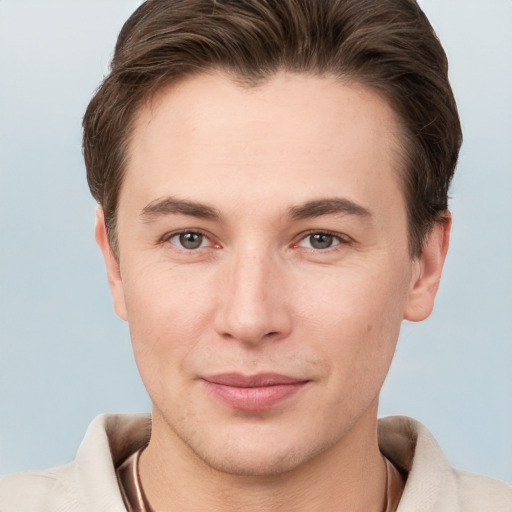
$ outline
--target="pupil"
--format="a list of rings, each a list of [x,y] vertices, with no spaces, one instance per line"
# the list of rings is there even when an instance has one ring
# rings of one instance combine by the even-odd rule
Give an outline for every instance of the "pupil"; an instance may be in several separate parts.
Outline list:
[[[316,235],[312,235],[310,239],[312,247],[313,247],[317,249],[322,249],[329,248],[332,244],[333,240],[333,236],[328,234],[314,234]]]
[[[195,233],[186,233],[180,235],[180,243],[184,248],[189,249],[195,249],[201,246],[202,240],[202,235]]]

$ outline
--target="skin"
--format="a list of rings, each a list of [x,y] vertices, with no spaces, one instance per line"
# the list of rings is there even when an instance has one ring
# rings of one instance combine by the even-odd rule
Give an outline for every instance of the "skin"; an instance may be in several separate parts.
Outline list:
[[[129,323],[136,362],[153,404],[153,433],[139,467],[146,495],[156,510],[332,511],[337,510],[382,511],[384,504],[386,470],[377,444],[376,423],[379,392],[390,365],[402,320],[422,320],[431,313],[448,244],[450,222],[434,227],[419,258],[409,258],[406,213],[399,177],[400,125],[388,102],[371,90],[331,79],[281,73],[256,88],[243,88],[219,73],[197,75],[172,85],[160,93],[138,113],[118,208],[119,262],[111,252],[101,209],[97,218],[96,237],[104,255],[115,311]],[[296,393],[266,410],[241,411],[223,402],[206,389],[204,376],[228,372],[252,375],[270,371],[307,381]],[[199,243],[198,248],[185,249],[178,232]]]

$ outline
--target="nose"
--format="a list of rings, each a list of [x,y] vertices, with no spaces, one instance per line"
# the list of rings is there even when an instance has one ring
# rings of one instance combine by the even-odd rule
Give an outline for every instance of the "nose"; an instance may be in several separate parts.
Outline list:
[[[290,334],[292,327],[291,317],[288,308],[289,303],[286,291],[284,269],[281,263],[264,251],[246,251],[242,254],[234,255],[223,270],[221,289],[217,298],[219,302],[216,312],[215,325],[216,332],[225,339],[235,340],[247,345],[257,345],[265,341],[275,341],[285,338]]]

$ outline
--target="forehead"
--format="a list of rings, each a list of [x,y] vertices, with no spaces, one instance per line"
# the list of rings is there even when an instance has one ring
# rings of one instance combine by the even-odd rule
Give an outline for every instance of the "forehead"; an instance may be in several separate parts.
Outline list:
[[[123,201],[123,189],[135,190],[149,202],[159,196],[172,195],[191,185],[198,200],[209,200],[214,192],[217,197],[239,197],[280,190],[282,201],[307,201],[313,195],[324,195],[334,186],[341,186],[343,195],[357,196],[377,183],[382,194],[389,188],[394,196],[399,185],[399,153],[400,125],[393,110],[382,96],[358,84],[346,84],[329,77],[317,77],[282,73],[255,87],[244,87],[221,73],[197,75],[180,81],[158,92],[138,113],[129,148],[128,163],[120,200]],[[351,175],[349,180],[339,181]]]

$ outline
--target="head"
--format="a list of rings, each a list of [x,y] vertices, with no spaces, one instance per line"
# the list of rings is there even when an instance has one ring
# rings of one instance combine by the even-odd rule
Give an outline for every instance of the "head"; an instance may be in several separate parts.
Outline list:
[[[447,78],[445,55],[418,5],[409,1],[212,2],[155,0],[144,3],[126,23],[119,38],[110,73],[89,105],[84,122],[84,149],[90,186],[100,206],[96,235],[105,256],[116,313],[129,322],[136,361],[154,405],[152,440],[175,454],[177,446],[191,451],[209,466],[225,472],[262,475],[290,470],[337,447],[357,447],[374,432],[378,394],[390,364],[402,319],[421,320],[430,314],[446,252],[448,235],[447,190],[457,157],[461,131]]]

